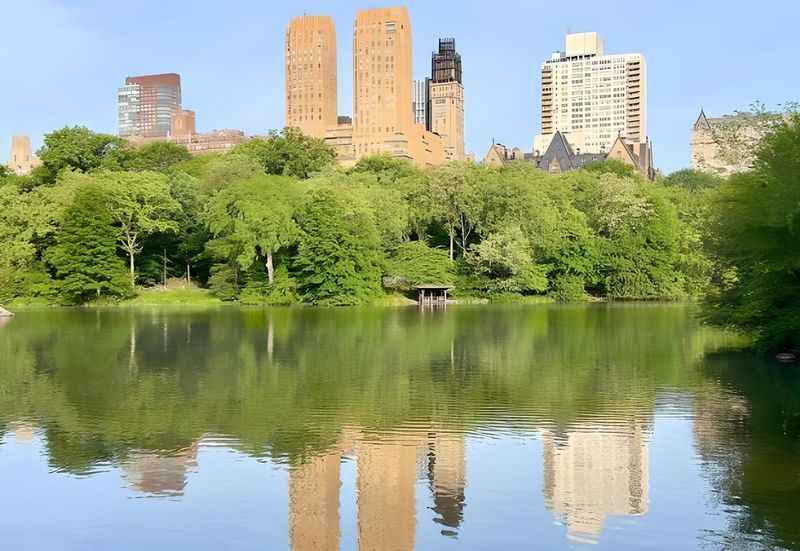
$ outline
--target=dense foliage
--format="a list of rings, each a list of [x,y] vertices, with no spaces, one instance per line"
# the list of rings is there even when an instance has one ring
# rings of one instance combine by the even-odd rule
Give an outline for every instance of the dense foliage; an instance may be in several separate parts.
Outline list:
[[[686,169],[649,183],[619,162],[607,161],[561,175],[549,175],[521,162],[497,169],[466,162],[423,171],[404,161],[384,156],[365,157],[349,170],[335,166],[333,151],[321,141],[288,129],[246,142],[228,153],[191,157],[183,146],[156,141],[140,147],[76,126],[49,133],[40,154],[44,165],[26,177],[0,173],[0,299],[75,303],[131,294],[137,285],[154,285],[175,276],[207,288],[220,299],[265,304],[359,304],[388,292],[410,293],[420,283],[454,284],[456,296],[495,298],[542,294],[564,302],[591,298],[653,300],[707,297],[710,321],[754,332],[767,348],[797,347],[800,292],[798,285],[798,181],[800,152],[797,117],[787,118],[763,139],[753,170],[726,178]],[[119,280],[121,261],[127,265],[128,282]]]
[[[723,183],[712,205],[709,236],[718,267],[716,292],[708,295],[706,312],[710,321],[755,333],[759,344],[770,351],[800,348],[800,116],[794,115],[782,123],[761,142],[752,171],[735,174]]]
[[[136,285],[151,285],[179,277],[205,287],[224,300],[268,304],[301,302],[329,305],[359,304],[388,291],[410,293],[418,283],[454,284],[457,295],[485,297],[549,295],[559,300],[584,300],[588,296],[631,299],[677,299],[701,293],[711,270],[692,248],[700,241],[700,213],[694,212],[695,197],[711,186],[650,183],[615,162],[600,163],[587,170],[552,176],[523,164],[496,169],[469,163],[452,163],[434,170],[421,171],[405,161],[383,156],[365,157],[349,170],[335,167],[333,151],[322,142],[289,129],[249,141],[227,153],[190,158],[183,147],[157,141],[137,148],[117,139],[75,127],[48,134],[42,153],[45,172],[26,177],[3,176],[0,188],[0,300],[35,299],[73,303],[128,295]],[[129,282],[119,283],[119,262],[127,264]]]

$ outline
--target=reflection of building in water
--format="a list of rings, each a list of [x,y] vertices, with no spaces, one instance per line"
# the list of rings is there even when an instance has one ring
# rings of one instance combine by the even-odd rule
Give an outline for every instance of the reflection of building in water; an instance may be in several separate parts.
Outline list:
[[[455,535],[462,521],[465,496],[466,476],[465,447],[464,435],[459,433],[433,433],[428,444],[428,452],[427,475],[430,482],[434,503],[433,509],[439,516],[433,520],[443,526],[442,535]]]
[[[648,509],[649,489],[649,444],[646,429],[642,423],[636,422],[629,426],[587,426],[578,431],[558,435],[548,431],[543,435],[544,461],[544,493],[547,506],[566,523],[569,537],[581,541],[593,542],[600,533],[605,517],[611,515],[643,515]]]
[[[415,486],[419,476],[429,480],[434,501],[435,521],[442,526],[442,535],[455,535],[463,517],[465,481],[465,444],[463,435],[410,430],[405,431],[402,438],[395,440],[371,440],[356,429],[346,428],[342,431],[337,447],[325,454],[309,458],[289,471],[289,525],[291,549],[295,551],[340,549],[339,493],[341,456],[354,454],[357,462],[358,551],[411,551],[415,545],[416,516]]]
[[[289,525],[291,549],[295,551],[334,551],[339,549],[339,502],[340,480],[340,453],[335,451],[328,454],[311,458],[303,464],[291,469],[289,484]]]
[[[408,551],[414,549],[415,533],[415,493],[417,442],[378,442],[362,441],[357,445],[359,551]]]
[[[14,434],[15,441],[22,443],[27,443],[31,442],[34,434],[34,427],[30,425],[24,424],[20,424],[12,427]]]
[[[150,452],[134,452],[121,466],[125,478],[134,490],[155,495],[182,495],[187,482],[186,477],[188,470],[197,466],[197,443],[192,446],[169,455],[161,455]]]

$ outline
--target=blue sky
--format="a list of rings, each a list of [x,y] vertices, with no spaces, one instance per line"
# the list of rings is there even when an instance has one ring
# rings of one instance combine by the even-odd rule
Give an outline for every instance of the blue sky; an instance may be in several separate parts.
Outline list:
[[[747,108],[756,99],[770,106],[800,98],[800,74],[797,57],[800,52],[800,0],[616,1],[583,1],[506,0],[502,2],[439,0],[408,0],[414,40],[414,77],[424,77],[430,70],[430,55],[439,37],[454,36],[463,60],[466,107],[465,117],[467,149],[481,158],[493,139],[530,150],[539,126],[539,66],[555,50],[562,49],[565,31],[598,31],[603,37],[607,53],[641,52],[647,57],[649,90],[648,127],[658,168],[668,172],[688,165],[690,128],[701,106],[711,115]],[[124,2],[97,0],[0,0],[3,14],[0,55],[3,80],[0,93],[0,160],[7,160],[11,134],[29,134],[37,148],[44,133],[64,125],[81,124],[98,131],[116,132],[116,90],[127,75],[167,72],[181,73],[184,108],[196,110],[198,129],[237,128],[259,134],[283,125],[283,44],[285,27],[291,17],[305,13],[333,15],[339,44],[339,104],[342,115],[352,113],[352,22],[358,8],[394,5],[370,0],[212,1],[129,0]]]

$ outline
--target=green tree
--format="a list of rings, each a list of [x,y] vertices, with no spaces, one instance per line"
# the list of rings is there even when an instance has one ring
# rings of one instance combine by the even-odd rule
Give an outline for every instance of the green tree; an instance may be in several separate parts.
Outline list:
[[[511,225],[504,228],[499,229],[478,244],[471,245],[466,260],[475,267],[477,274],[490,278],[492,284],[488,289],[502,292],[523,293],[534,293],[546,291],[548,285],[547,272],[550,267],[535,264],[533,256],[533,248],[519,225]]]
[[[335,152],[331,147],[325,144],[323,140],[305,135],[296,128],[286,128],[282,131],[271,131],[268,139],[256,138],[236,146],[232,151],[233,154],[241,154],[255,159],[267,174],[290,176],[303,179],[308,178],[314,173],[318,172],[332,164],[335,158]]]
[[[127,145],[111,149],[103,160],[103,167],[115,170],[164,172],[181,162],[187,161],[192,157],[184,145],[174,143],[164,140],[157,140],[138,147]]]
[[[380,278],[383,261],[379,235],[376,229],[372,212],[344,199],[332,189],[319,189],[312,192],[309,199],[296,218],[301,231],[297,253],[292,266],[298,282],[298,290],[304,301],[320,305],[344,305],[361,303],[380,293]]]
[[[633,178],[638,177],[638,173],[633,166],[617,159],[607,159],[605,160],[588,163],[584,168],[587,172],[607,173],[614,174],[620,177],[627,178]]]
[[[53,184],[58,174],[66,168],[85,173],[99,168],[103,161],[104,156],[116,148],[124,147],[124,141],[118,137],[106,134],[96,133],[85,127],[75,126],[60,129],[45,135],[43,147],[39,150],[38,155],[42,162],[42,166],[37,171],[37,176],[44,184]]]
[[[452,285],[455,280],[455,264],[450,260],[446,251],[439,249],[432,248],[423,241],[411,241],[398,245],[393,253],[387,260],[384,280],[384,287],[407,291],[416,285],[429,283]]]
[[[133,173],[125,172],[101,172],[90,179],[109,189],[109,198],[108,207],[111,217],[120,228],[117,240],[120,248],[128,255],[131,287],[135,286],[135,257],[142,249],[144,238],[157,233],[175,233],[178,229],[177,218],[180,214],[180,204],[172,197],[166,175],[150,172]]]
[[[67,209],[64,221],[56,236],[56,244],[48,248],[45,254],[46,262],[54,269],[56,276],[60,281],[59,290],[63,299],[70,304],[79,303],[91,298],[98,298],[102,295],[124,296],[130,293],[132,289],[126,277],[125,263],[116,255],[119,228],[114,226],[108,207],[108,192],[95,185],[90,185],[77,192],[73,204]]]
[[[466,252],[469,243],[480,217],[482,204],[481,186],[490,176],[490,170],[466,161],[462,163],[452,163],[438,169],[425,180],[426,185],[419,200],[422,207],[428,210],[432,219],[442,223],[449,238],[449,258],[454,260],[454,242],[460,246],[462,254]]]
[[[417,168],[408,161],[403,159],[399,159],[386,154],[379,154],[377,155],[368,155],[361,158],[352,168],[349,172],[353,174],[364,173],[375,175],[379,184],[388,185],[396,184],[402,179],[413,176],[419,172]]]
[[[214,237],[227,239],[236,252],[235,260],[242,270],[248,270],[256,260],[262,260],[266,270],[268,283],[272,284],[274,280],[274,256],[280,249],[293,245],[297,238],[298,230],[293,217],[297,202],[297,194],[289,178],[271,176],[264,176],[235,185],[220,192],[211,200],[206,217],[209,228]]]
[[[704,171],[692,169],[684,169],[672,173],[663,180],[663,184],[667,186],[682,188],[692,192],[718,188],[724,180],[720,176]]]
[[[733,175],[721,186],[719,194],[712,206],[712,217],[708,236],[710,248],[718,263],[717,291],[708,296],[705,311],[707,318],[715,323],[754,333],[758,346],[768,350],[778,350],[800,347],[800,115],[794,114],[765,137],[757,153],[753,171]]]

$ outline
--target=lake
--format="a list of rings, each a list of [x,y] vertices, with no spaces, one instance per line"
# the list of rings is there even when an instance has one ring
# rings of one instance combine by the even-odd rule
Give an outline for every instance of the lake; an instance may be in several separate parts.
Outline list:
[[[341,309],[77,309],[24,311],[0,324],[0,546],[4,549],[251,549],[334,550],[655,549],[800,549],[800,368],[780,365],[736,350],[737,338],[698,324],[692,306],[631,304],[558,306],[450,306],[445,309],[389,308]]]

